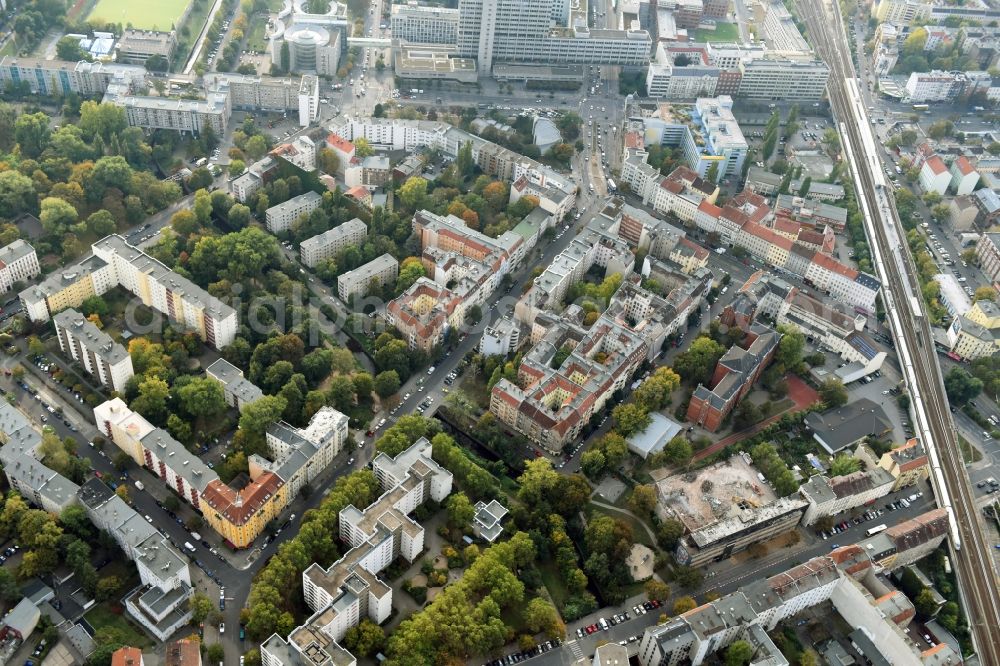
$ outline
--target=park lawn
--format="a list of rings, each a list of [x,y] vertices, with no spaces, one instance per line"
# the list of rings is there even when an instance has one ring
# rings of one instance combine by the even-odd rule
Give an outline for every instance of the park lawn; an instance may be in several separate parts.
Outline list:
[[[737,42],[739,38],[739,32],[737,27],[734,23],[721,22],[717,22],[715,30],[701,29],[694,30],[694,40],[698,42],[712,42],[721,43],[730,42]]]
[[[191,0],[156,0],[156,2],[136,2],[132,0],[99,0],[88,16],[88,20],[93,19],[98,19],[126,25],[131,24],[134,28],[165,31],[169,31],[171,27],[176,25]]]
[[[557,566],[553,560],[549,560],[544,562],[539,562],[538,567],[544,584],[552,600],[561,612],[570,594],[564,583],[558,570]]]
[[[89,622],[96,632],[102,627],[112,627],[117,629],[127,637],[126,644],[143,649],[152,647],[153,643],[146,635],[122,615],[114,614],[107,603],[97,605],[85,614],[84,618]]]
[[[0,56],[16,56],[16,49],[15,44],[13,39],[9,39],[3,46],[0,50]]]
[[[600,513],[621,521],[629,525],[632,529],[634,541],[640,543],[656,550],[657,546],[650,539],[650,537],[640,520],[632,516],[607,509],[598,505],[592,504],[588,507],[592,511]]]
[[[266,21],[260,16],[251,21],[251,27],[247,39],[245,48],[249,51],[255,51],[262,54],[266,49],[265,31],[266,25]]]

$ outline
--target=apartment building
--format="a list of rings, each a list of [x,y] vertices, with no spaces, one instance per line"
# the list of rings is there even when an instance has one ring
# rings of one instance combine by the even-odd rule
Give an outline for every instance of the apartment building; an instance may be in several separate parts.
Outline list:
[[[38,276],[41,272],[36,252],[33,247],[22,239],[18,239],[0,249],[0,294],[13,288],[14,284],[32,279]]]
[[[237,490],[216,479],[209,482],[202,492],[200,509],[206,523],[220,535],[230,547],[238,549],[249,547],[262,532],[270,521],[275,520],[289,502],[289,492],[282,478],[270,471],[263,471],[243,487]]]
[[[230,406],[242,412],[244,408],[262,398],[264,394],[258,387],[244,377],[243,371],[220,357],[206,369],[206,375],[216,380],[222,385],[226,402]]]
[[[691,277],[665,267],[664,272],[655,274],[667,296],[657,296],[642,288],[640,276],[632,276],[623,283],[600,318],[587,330],[580,325],[583,312],[573,304],[559,316],[537,311],[527,322],[534,347],[524,355],[518,371],[518,384],[503,379],[495,385],[491,393],[490,410],[499,420],[556,455],[563,446],[577,437],[592,415],[604,408],[615,392],[624,388],[640,365],[659,353],[665,339],[677,330],[700,303],[711,282],[711,275],[705,270]],[[555,357],[565,347],[573,351],[558,365]],[[517,309],[525,313],[523,301]]]
[[[142,81],[147,74],[145,68],[141,66],[98,62],[74,62],[7,56],[0,59],[0,83],[4,88],[20,86],[26,86],[29,93],[48,96],[63,96],[72,92],[87,96],[103,94],[117,75],[127,80]]]
[[[432,459],[430,441],[422,438],[394,458],[381,453],[371,462],[384,493],[363,511],[351,505],[340,511],[340,539],[351,547],[339,560],[326,569],[315,563],[303,572],[304,598],[313,614],[286,638],[273,634],[261,646],[262,663],[271,666],[295,664],[304,661],[320,664],[355,664],[355,658],[340,645],[348,630],[366,617],[377,623],[383,623],[391,613],[392,589],[377,575],[401,556],[412,563],[424,548],[424,529],[407,515],[429,500],[443,502],[451,492],[453,476]]]
[[[126,28],[118,41],[116,58],[117,62],[139,65],[145,65],[149,57],[158,56],[164,59],[169,64],[172,60],[177,44],[176,34],[173,30],[169,31],[143,30]]]
[[[774,355],[781,337],[777,332],[761,324],[752,324],[742,347],[734,345],[719,360],[710,383],[711,389],[700,383],[691,396],[686,418],[711,432],[716,432],[722,423],[757,380]]]
[[[276,178],[280,166],[278,160],[269,155],[254,163],[241,175],[230,182],[230,190],[234,198],[238,201],[245,204],[258,190]]]
[[[905,101],[920,103],[944,101],[956,96],[962,92],[965,84],[965,76],[959,72],[948,72],[936,70],[928,72],[912,72],[904,87],[906,94]]]
[[[129,126],[152,130],[163,129],[178,131],[182,134],[199,135],[207,127],[220,136],[225,133],[231,113],[231,100],[226,81],[220,80],[205,90],[203,99],[195,99],[141,95],[135,82],[117,73],[115,78],[109,83],[103,97],[103,103],[113,104],[124,109],[126,120]]]
[[[116,392],[124,394],[126,381],[134,375],[131,357],[123,346],[113,341],[111,337],[86,318],[78,311],[70,308],[60,312],[53,317],[56,334],[62,353],[82,365],[86,371],[103,385]]]
[[[442,343],[447,332],[453,328],[460,326],[464,320],[465,302],[450,290],[435,283],[425,277],[421,277],[405,292],[390,302],[386,309],[387,322],[399,330],[411,349],[419,349],[430,354],[435,346]]]
[[[36,430],[29,416],[6,401],[0,402],[0,461],[11,488],[19,492],[24,499],[48,512],[57,514],[70,505],[76,503],[77,485],[40,462],[39,448],[42,442],[41,433]]]
[[[826,203],[788,194],[779,194],[776,199],[774,211],[776,216],[785,215],[800,224],[809,225],[812,229],[821,231],[827,226],[839,233],[845,230],[847,218],[847,212],[845,208]]]
[[[301,80],[293,77],[273,77],[228,73],[214,75],[218,78],[224,78],[228,84],[231,98],[231,106],[235,109],[257,110],[269,112],[285,112],[298,109],[299,105],[298,94],[301,87]],[[206,77],[212,76],[206,73]]]
[[[300,245],[300,254],[303,264],[309,267],[315,267],[318,263],[335,257],[340,252],[350,246],[360,246],[367,237],[368,230],[366,225],[358,218],[354,218],[327,231],[304,240]]]
[[[101,432],[139,465],[144,466],[156,475],[203,516],[207,524],[215,530],[234,548],[248,547],[269,522],[283,510],[290,499],[286,481],[273,472],[259,467],[246,485],[237,489],[222,483],[216,473],[164,430],[152,426],[140,415],[134,412],[118,397],[94,408],[95,422]]]
[[[438,44],[453,45],[458,43],[459,10],[440,7],[422,6],[412,1],[405,4],[394,4],[391,9],[390,27],[393,38],[411,43],[422,44]]]
[[[298,118],[300,127],[307,127],[319,117],[319,78],[315,75],[308,75],[301,76],[297,100],[298,104]],[[337,71],[337,58],[331,56],[335,63],[326,67],[317,68],[325,70],[320,72],[331,76]],[[327,53],[332,53],[339,57],[340,48],[338,43],[328,50]],[[296,69],[304,69],[300,67]]]
[[[894,446],[887,452],[877,457],[872,449],[865,444],[860,444],[855,452],[855,456],[863,461],[869,469],[877,466],[887,471],[893,478],[893,486],[890,492],[896,492],[902,488],[914,485],[929,477],[928,456],[922,443],[916,438],[911,438],[904,443]]]
[[[919,176],[919,181],[922,188],[925,192],[934,192],[943,196],[951,182],[951,176],[947,167],[942,159],[938,155],[933,155],[924,161],[920,169]]]
[[[317,192],[311,190],[294,197],[282,203],[268,208],[265,215],[267,229],[272,233],[277,234],[287,232],[295,221],[302,215],[306,215],[319,208],[323,199]]]
[[[485,328],[479,346],[480,353],[486,356],[498,355],[505,356],[515,351],[519,347],[521,340],[521,327],[517,321],[509,318],[503,318],[493,325]]]
[[[799,494],[808,504],[802,519],[802,524],[808,526],[813,524],[821,517],[834,515],[872,502],[892,492],[895,479],[890,473],[881,467],[875,466],[868,469],[841,476],[830,477],[820,474],[813,476],[799,488]]]
[[[292,142],[280,144],[270,151],[269,155],[283,160],[307,172],[316,171],[316,146],[312,139],[307,136],[303,135],[295,138]]]
[[[739,63],[740,78],[738,96],[753,99],[777,100],[818,101],[823,98],[830,71],[827,65],[810,54],[795,55],[771,53]]]
[[[864,655],[871,664],[961,664],[961,656],[945,643],[924,649],[906,634],[906,625],[913,614],[892,603],[893,591],[879,575],[885,568],[878,555],[883,544],[866,542],[835,548],[829,555],[816,557],[778,574],[751,582],[715,601],[709,602],[669,620],[646,629],[638,648],[638,661],[643,666],[673,666],[680,663],[700,664],[716,662],[718,654],[736,640],[747,640],[754,649],[754,663],[778,666],[789,663],[768,636],[780,623],[828,601],[845,626],[857,628],[851,636],[858,645],[864,643]],[[936,510],[923,515],[900,530],[894,541],[884,538],[885,543],[899,547],[908,560],[926,554],[928,547],[937,547],[948,527],[944,510]]]
[[[90,479],[78,491],[79,500],[93,524],[113,538],[128,559],[134,561],[140,576],[141,585],[127,594],[124,600],[127,613],[162,642],[191,621],[190,598],[194,592],[191,580],[188,559],[174,548],[166,537],[145,520],[136,510],[99,479]]]
[[[353,270],[338,276],[338,295],[345,304],[353,297],[364,295],[374,290],[381,289],[387,284],[394,283],[398,277],[399,269],[399,263],[393,256],[387,253]]]
[[[948,329],[947,336],[952,351],[964,359],[971,360],[995,355],[1000,349],[1000,309],[991,301],[976,301],[966,313],[957,315]]]
[[[822,251],[811,249],[763,225],[773,214],[762,197],[746,191],[735,197],[722,208],[704,201],[700,203],[694,219],[695,225],[709,233],[719,233],[724,242],[743,248],[769,265],[802,277],[806,282],[827,295],[851,306],[874,312],[876,296],[882,284],[874,277],[846,266]]]
[[[37,322],[48,321],[56,312],[69,307],[78,308],[87,297],[103,294],[120,285],[141,300],[143,304],[154,309],[197,333],[206,343],[218,350],[231,343],[235,337],[237,326],[237,314],[235,310],[132,245],[119,235],[113,234],[92,244],[92,254],[76,264],[52,275],[42,282],[21,292],[19,296],[30,319]]]
[[[572,179],[536,161],[443,122],[362,117],[354,118],[339,116],[330,121],[329,128],[335,138],[327,137],[328,146],[341,145],[347,152],[341,158],[341,165],[349,163],[344,157],[351,157],[353,148],[350,142],[358,138],[364,138],[372,145],[388,151],[400,150],[412,153],[425,149],[438,150],[446,159],[454,160],[463,146],[470,145],[474,162],[485,174],[512,183],[523,177],[536,186],[543,188],[555,188],[565,193],[569,198],[567,209],[574,205],[577,185]]]
[[[249,461],[251,475],[255,476],[257,472],[272,471],[286,482],[290,500],[298,496],[305,486],[312,483],[320,473],[327,469],[335,457],[343,448],[349,435],[347,416],[330,407],[323,407],[313,415],[305,428],[296,428],[284,422],[277,422],[267,428],[266,437],[270,460],[258,455],[251,455]]]
[[[970,161],[966,156],[963,155],[956,158],[952,163],[950,167],[950,172],[951,178],[950,187],[957,196],[967,195],[972,193],[979,181],[979,174],[975,169]]]
[[[878,0],[872,4],[872,15],[880,22],[886,22],[898,24],[909,24],[919,20],[926,20],[930,17],[933,5],[916,0]]]

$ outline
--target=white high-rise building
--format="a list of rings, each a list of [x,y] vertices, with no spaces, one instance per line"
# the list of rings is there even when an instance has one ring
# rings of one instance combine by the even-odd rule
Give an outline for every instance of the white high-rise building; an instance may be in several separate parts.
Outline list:
[[[131,357],[122,345],[114,342],[112,338],[83,316],[78,310],[66,309],[56,314],[53,320],[61,350],[66,355],[77,361],[94,377],[103,385],[124,394],[126,381],[134,375]]]
[[[23,240],[19,239],[0,249],[0,293],[7,291],[17,282],[28,280],[37,276],[41,272],[36,252],[32,246]]]
[[[456,44],[458,39],[459,10],[449,8],[420,6],[411,1],[406,4],[393,4],[391,12],[391,32],[393,38],[411,43],[426,44]]]
[[[649,61],[652,42],[648,32],[637,28],[628,30],[589,29],[585,26],[571,27],[553,18],[567,13],[560,0],[459,0],[458,53],[459,57],[476,58],[480,73],[489,74],[494,63],[511,62],[517,63],[536,62],[542,64],[560,63],[644,65]]]

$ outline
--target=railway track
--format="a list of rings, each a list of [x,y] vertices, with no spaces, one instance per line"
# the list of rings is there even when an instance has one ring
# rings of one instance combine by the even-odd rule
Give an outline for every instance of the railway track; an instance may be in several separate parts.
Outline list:
[[[954,428],[929,325],[924,313],[919,281],[890,192],[882,174],[882,164],[872,137],[838,7],[823,0],[804,0],[797,5],[807,25],[814,48],[832,70],[827,89],[834,115],[840,120],[845,151],[852,156],[859,203],[865,218],[866,231],[883,287],[883,296],[913,400],[915,419],[931,460],[933,484],[938,505],[949,510],[952,558],[976,650],[982,664],[1000,665],[1000,596],[991,545],[981,529],[979,515]]]

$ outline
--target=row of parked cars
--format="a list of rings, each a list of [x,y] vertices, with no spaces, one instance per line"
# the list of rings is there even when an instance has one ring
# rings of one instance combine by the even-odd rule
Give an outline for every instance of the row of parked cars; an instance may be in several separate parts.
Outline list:
[[[542,643],[538,644],[531,648],[515,653],[498,658],[486,663],[484,666],[505,666],[522,662],[526,660],[544,653],[561,645],[560,639],[553,639]]]

